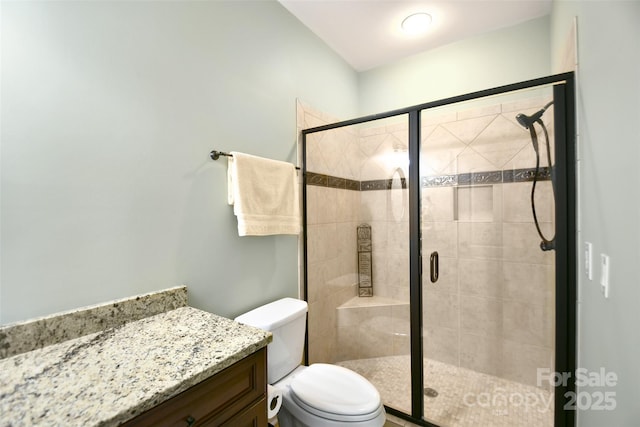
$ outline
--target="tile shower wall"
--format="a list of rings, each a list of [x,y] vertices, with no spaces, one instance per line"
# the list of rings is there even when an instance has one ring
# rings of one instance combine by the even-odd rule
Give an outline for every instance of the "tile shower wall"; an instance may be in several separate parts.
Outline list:
[[[384,126],[363,129],[360,133],[360,145],[365,159],[362,164],[361,180],[365,183],[372,183],[360,192],[361,220],[372,225],[373,232],[374,294],[380,296],[403,302],[409,302],[409,222],[408,189],[399,184],[401,177],[408,177],[408,154],[407,149],[408,133],[407,118],[403,116],[400,123],[394,123]],[[381,180],[383,184],[375,186],[377,180]]]
[[[307,180],[314,185],[307,185],[308,279],[307,299],[309,303],[309,362],[332,362],[377,356],[409,353],[408,268],[408,211],[407,190],[402,188],[402,175],[406,173],[406,126],[392,125],[381,129],[361,130],[352,127],[307,135]],[[358,298],[356,228],[361,222],[372,225],[374,298]],[[337,121],[299,102],[298,107],[299,130]],[[404,172],[397,172],[398,164],[384,160],[394,150],[404,153]],[[360,191],[362,187],[377,188],[384,185],[394,176],[398,191]],[[389,269],[401,274],[388,274]]]
[[[424,281],[424,357],[513,380],[535,385],[537,367],[553,367],[554,295],[553,254],[540,252],[529,204],[531,182],[506,182],[521,169],[534,167],[535,159],[528,134],[515,121],[516,112],[532,113],[545,103],[539,99],[441,115],[423,114],[421,171],[422,175],[422,193],[423,255],[436,249],[440,254],[440,280],[435,284]],[[401,170],[407,175],[406,148],[407,126],[403,123],[358,129],[354,127],[308,135],[307,170],[327,176],[318,178],[337,182],[308,186],[308,248],[309,362],[331,362],[409,353],[408,332],[409,250],[407,189],[380,191]],[[372,225],[374,298],[357,298],[356,228],[362,221]],[[550,182],[538,183],[536,197],[539,217],[547,234],[553,229]],[[298,130],[337,121],[298,103]],[[541,143],[542,159],[546,156]]]
[[[337,352],[336,328],[337,308],[356,295],[357,284],[356,245],[356,228],[359,223],[359,192],[352,189],[347,189],[345,183],[338,183],[330,186],[326,185],[307,185],[307,232],[308,252],[307,256],[308,294],[308,323],[309,359],[310,363],[323,362],[334,363]],[[360,159],[356,135],[348,128],[309,135],[307,142],[307,170],[327,176],[357,180]],[[297,107],[298,134],[303,129],[338,121],[298,102]]]
[[[435,284],[423,279],[424,301],[424,355],[428,358],[531,385],[536,385],[536,368],[553,368],[554,345],[554,252],[541,252],[530,206],[531,182],[502,182],[483,172],[500,170],[506,178],[507,172],[535,166],[535,154],[528,135],[514,120],[518,112],[533,113],[545,103],[537,100],[497,105],[438,117],[423,116],[422,169],[427,175],[440,176],[470,174],[472,181],[488,181],[487,185],[440,185],[434,180],[424,179],[429,185],[422,190],[423,257],[436,250],[440,253],[440,280]],[[552,194],[550,180],[537,183],[536,206],[541,227],[548,237],[552,235],[553,225]]]
[[[360,213],[359,221],[372,225],[373,298],[355,298],[338,308],[337,336],[339,349],[337,355],[340,361],[410,354],[409,325],[409,223],[408,192],[405,179],[408,175],[408,159],[407,146],[408,136],[407,117],[403,116],[387,122],[382,126],[376,121],[374,127],[361,128],[358,133],[359,146],[362,154],[361,170]]]

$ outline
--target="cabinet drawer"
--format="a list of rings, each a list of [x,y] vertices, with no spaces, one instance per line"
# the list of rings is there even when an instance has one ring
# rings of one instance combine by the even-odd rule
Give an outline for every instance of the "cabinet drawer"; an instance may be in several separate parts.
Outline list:
[[[145,412],[124,424],[126,426],[174,426],[221,425],[250,406],[255,406],[254,402],[266,397],[266,348],[263,348],[197,385]],[[266,403],[264,409],[266,417]]]

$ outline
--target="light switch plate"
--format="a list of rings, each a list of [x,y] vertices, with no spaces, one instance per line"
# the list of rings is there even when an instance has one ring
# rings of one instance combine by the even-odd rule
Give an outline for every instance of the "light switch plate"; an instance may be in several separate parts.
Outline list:
[[[601,254],[601,279],[600,277],[601,291],[606,299],[609,295],[609,288],[610,266],[610,257],[605,254]]]
[[[593,280],[593,264],[592,247],[592,243],[588,242],[584,242],[584,266],[586,275],[589,280]]]

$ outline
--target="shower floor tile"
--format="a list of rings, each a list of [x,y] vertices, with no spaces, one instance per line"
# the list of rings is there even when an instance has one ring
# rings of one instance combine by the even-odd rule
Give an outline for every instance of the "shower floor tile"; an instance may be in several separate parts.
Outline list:
[[[543,389],[519,383],[428,359],[424,359],[425,386],[437,391],[436,397],[425,397],[425,419],[442,427],[465,427],[469,426],[506,427],[553,427],[553,393]],[[410,363],[409,356],[390,356],[385,357],[338,362],[337,364],[348,368],[366,377],[379,391],[385,405],[410,414]]]

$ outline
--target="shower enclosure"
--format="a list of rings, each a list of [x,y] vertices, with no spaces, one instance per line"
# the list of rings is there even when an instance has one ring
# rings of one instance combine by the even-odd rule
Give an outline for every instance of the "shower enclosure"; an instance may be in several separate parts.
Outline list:
[[[308,107],[299,107],[304,177],[304,295],[309,304],[306,361],[340,364],[361,374],[377,386],[388,412],[424,425],[451,426],[556,426],[573,425],[574,412],[564,407],[573,384],[552,384],[549,380],[554,372],[573,372],[575,363],[575,324],[573,134],[573,75],[569,73],[497,88],[358,119],[334,123]]]

